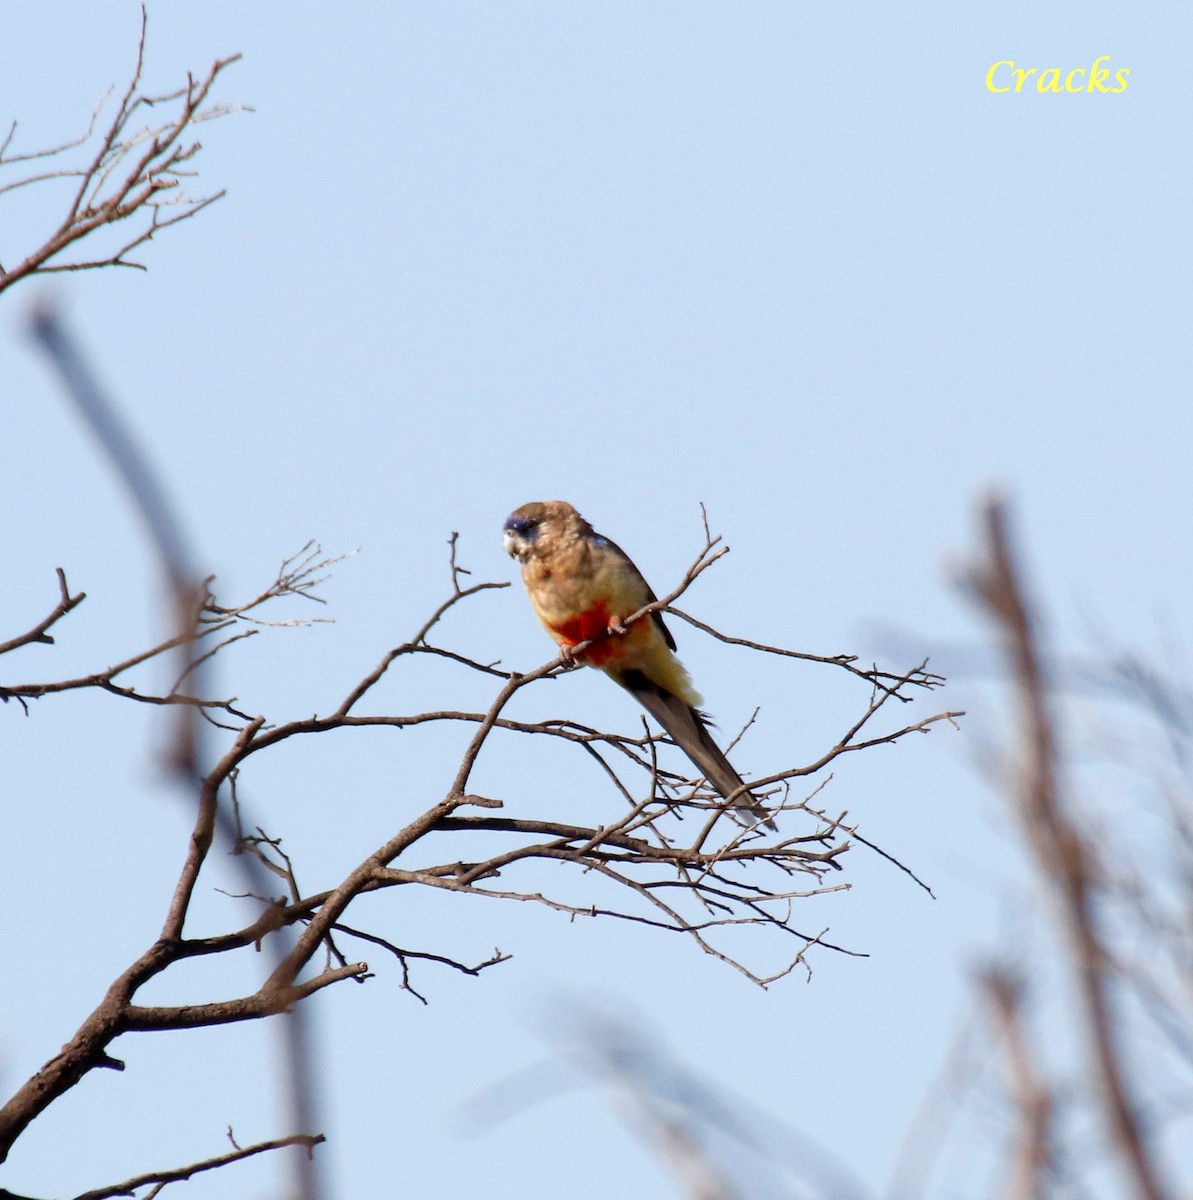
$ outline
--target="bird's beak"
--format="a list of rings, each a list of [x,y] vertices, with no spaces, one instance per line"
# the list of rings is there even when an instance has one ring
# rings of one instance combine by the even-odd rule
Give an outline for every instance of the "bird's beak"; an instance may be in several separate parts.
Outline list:
[[[518,558],[522,545],[522,541],[514,530],[505,530],[503,537],[503,543],[505,551],[510,557]]]

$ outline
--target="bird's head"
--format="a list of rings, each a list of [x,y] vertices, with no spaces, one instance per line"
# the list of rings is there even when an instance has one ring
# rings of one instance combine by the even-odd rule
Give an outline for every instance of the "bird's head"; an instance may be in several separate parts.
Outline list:
[[[564,501],[529,502],[515,510],[504,522],[504,548],[509,555],[523,562],[535,554],[545,538],[548,542],[572,534],[583,533],[588,525],[571,505]]]

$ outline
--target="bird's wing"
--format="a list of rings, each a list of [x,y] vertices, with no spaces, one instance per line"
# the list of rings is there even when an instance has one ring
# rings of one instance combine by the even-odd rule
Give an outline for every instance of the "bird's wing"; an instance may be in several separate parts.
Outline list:
[[[638,609],[656,601],[657,597],[642,574],[630,558],[618,545],[602,535],[597,534],[590,541],[595,553],[601,555],[610,552],[619,560],[619,568],[627,577],[623,590],[628,593],[640,591],[641,601],[630,611],[618,615],[623,618],[630,616]],[[677,646],[672,635],[663,620],[660,612],[651,613],[651,619],[661,633],[669,649],[676,650]]]

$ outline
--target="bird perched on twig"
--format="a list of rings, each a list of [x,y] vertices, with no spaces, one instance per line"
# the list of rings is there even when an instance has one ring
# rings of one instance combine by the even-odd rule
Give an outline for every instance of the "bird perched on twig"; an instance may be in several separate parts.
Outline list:
[[[560,501],[525,503],[504,522],[505,551],[519,560],[528,596],[542,624],[565,653],[585,642],[576,660],[600,669],[629,692],[643,705],[725,799],[733,798],[733,814],[744,824],[777,828],[757,798],[744,789],[744,783],[710,735],[706,716],[697,708],[702,700],[674,652],[676,645],[658,610],[626,626],[622,622],[657,598],[629,557],[613,542],[599,534],[570,504]]]

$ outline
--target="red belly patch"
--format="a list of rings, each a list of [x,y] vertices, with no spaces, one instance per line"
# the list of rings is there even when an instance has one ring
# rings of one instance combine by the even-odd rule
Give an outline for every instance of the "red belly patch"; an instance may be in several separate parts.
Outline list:
[[[590,640],[592,644],[577,657],[583,661],[599,667],[611,658],[620,656],[624,651],[622,644],[626,637],[615,635],[610,635],[608,631],[612,615],[606,602],[600,601],[580,614],[563,622],[550,624],[550,630],[560,645],[571,647]],[[627,636],[640,635],[639,626],[643,630],[647,629],[647,621],[636,622]]]

